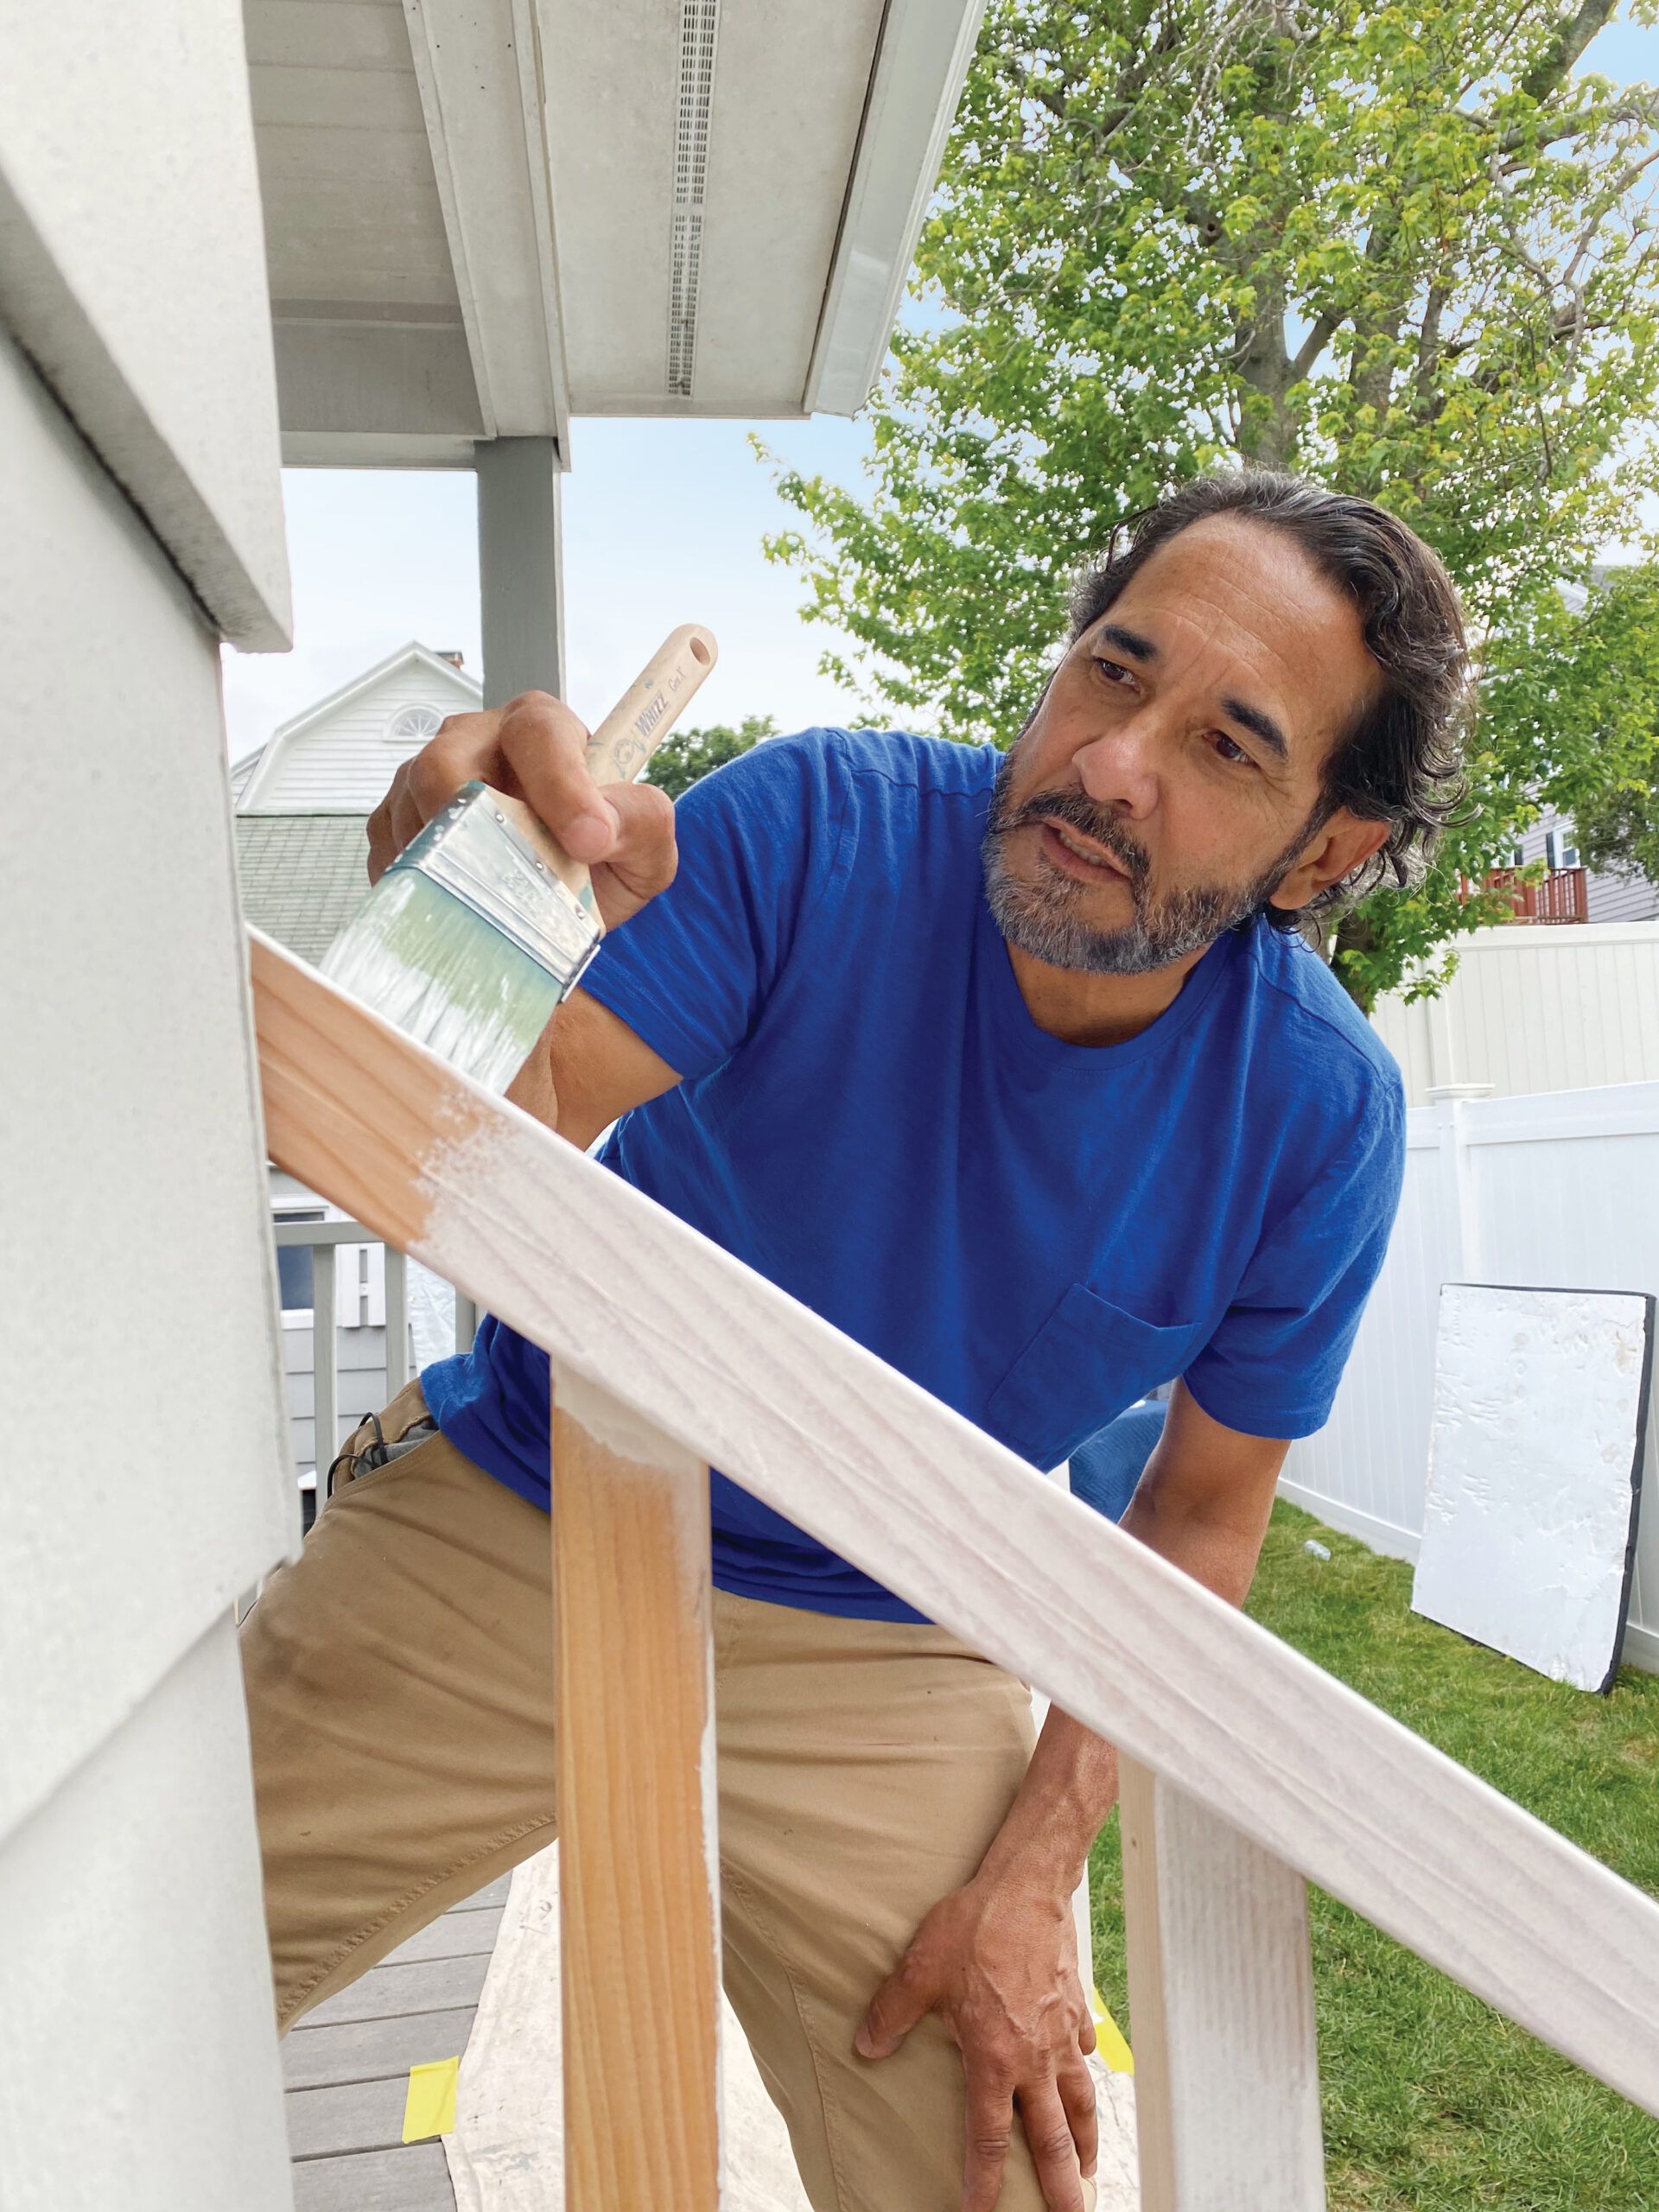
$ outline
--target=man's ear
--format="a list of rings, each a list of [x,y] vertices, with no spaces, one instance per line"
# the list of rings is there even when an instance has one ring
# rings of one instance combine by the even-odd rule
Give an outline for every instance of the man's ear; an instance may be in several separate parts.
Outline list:
[[[1361,818],[1344,808],[1338,810],[1319,829],[1269,895],[1270,904],[1292,912],[1308,904],[1320,891],[1348,876],[1382,847],[1390,833],[1389,823]]]

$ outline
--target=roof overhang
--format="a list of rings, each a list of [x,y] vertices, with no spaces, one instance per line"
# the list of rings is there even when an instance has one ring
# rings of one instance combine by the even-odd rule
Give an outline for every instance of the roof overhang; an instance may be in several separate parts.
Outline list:
[[[572,414],[772,417],[856,411],[880,367],[978,27],[979,0],[245,0],[253,102],[264,195],[285,459],[302,465],[469,465],[478,440],[550,436],[567,458]]]

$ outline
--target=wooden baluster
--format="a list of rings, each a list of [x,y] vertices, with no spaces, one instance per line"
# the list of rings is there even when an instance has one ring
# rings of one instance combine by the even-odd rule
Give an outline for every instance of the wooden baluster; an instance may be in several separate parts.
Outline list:
[[[1239,2207],[1273,2207],[1273,2212],[1324,2212],[1325,2192],[1305,1880],[1198,1802],[1128,1758],[1120,1759],[1120,1787],[1126,1930],[1142,2212],[1236,2212]]]
[[[569,2212],[642,2212],[645,2207],[718,2212],[721,2190],[718,2051],[720,1989],[708,1471],[609,1396],[568,1376],[555,1377],[553,1478],[565,2116],[565,2201]]]

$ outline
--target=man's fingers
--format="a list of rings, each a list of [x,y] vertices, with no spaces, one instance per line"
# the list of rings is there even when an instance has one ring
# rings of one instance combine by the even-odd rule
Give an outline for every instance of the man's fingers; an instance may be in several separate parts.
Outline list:
[[[542,693],[529,693],[512,702],[502,715],[499,747],[524,799],[572,857],[593,864],[610,859],[617,847],[620,820],[610,793],[595,785],[585,759],[588,732],[563,704]]]
[[[667,888],[673,880],[678,865],[674,807],[666,792],[649,785],[635,784],[607,786],[606,797],[617,818],[616,842],[608,860],[603,865],[635,901],[644,902]]]
[[[1052,2079],[1020,2092],[1021,2119],[1048,2212],[1084,2212],[1084,2201],[1078,2172],[1079,2158],[1071,2118]]]
[[[903,1962],[879,1989],[853,2039],[855,2050],[865,2058],[877,2060],[890,2056],[931,2007],[933,1995],[912,1972],[907,1962]]]
[[[1010,2145],[1013,2123],[1013,2085],[1004,2078],[982,2070],[968,2072],[962,2212],[995,2212]]]
[[[1098,2161],[1098,2117],[1094,2077],[1085,2062],[1073,2066],[1063,2064],[1057,2073],[1057,2084],[1083,2173],[1092,2177]]]
[[[666,794],[647,785],[596,785],[587,760],[588,732],[562,702],[544,694],[528,692],[505,709],[448,717],[435,737],[397,770],[386,798],[370,819],[368,871],[373,883],[467,782],[480,780],[525,802],[569,855],[594,868],[594,892],[606,925],[614,927],[672,881],[677,866],[673,807]]]

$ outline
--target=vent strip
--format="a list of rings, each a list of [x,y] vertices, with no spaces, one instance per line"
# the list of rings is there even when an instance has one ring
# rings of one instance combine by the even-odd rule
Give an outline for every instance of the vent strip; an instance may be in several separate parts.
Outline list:
[[[679,76],[676,119],[666,384],[671,397],[690,398],[694,378],[706,168],[720,0],[682,0]]]

